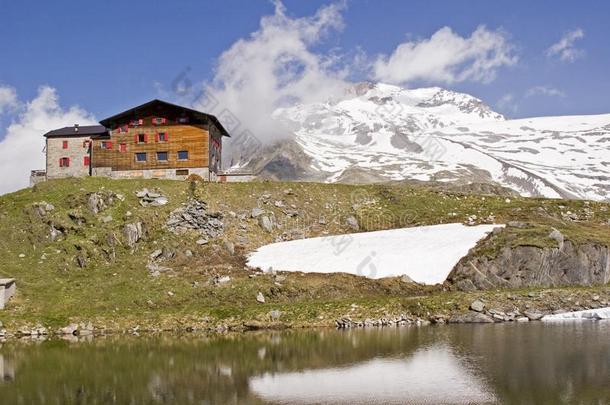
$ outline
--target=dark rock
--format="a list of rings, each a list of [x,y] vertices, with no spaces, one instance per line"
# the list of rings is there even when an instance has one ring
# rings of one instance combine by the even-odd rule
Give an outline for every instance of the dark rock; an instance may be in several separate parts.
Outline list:
[[[466,256],[455,266],[448,278],[448,284],[452,284],[461,290],[469,291],[473,286],[477,289],[549,287],[572,285],[587,285],[606,284],[610,276],[610,268],[607,264],[607,259],[610,255],[610,248],[601,244],[587,243],[576,245],[568,240],[564,240],[562,249],[552,248],[542,248],[530,246],[504,247],[495,257],[479,256]]]

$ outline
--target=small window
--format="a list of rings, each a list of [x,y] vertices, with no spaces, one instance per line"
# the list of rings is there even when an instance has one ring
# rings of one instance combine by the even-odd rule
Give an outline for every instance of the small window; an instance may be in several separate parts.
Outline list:
[[[89,140],[85,140],[84,142],[83,140],[83,147],[84,149],[88,149],[90,145],[90,141]]]
[[[136,136],[136,143],[140,144],[147,143],[148,139],[147,134],[143,133],[141,133]]]
[[[167,119],[166,118],[158,117],[154,117],[152,120],[153,125],[161,125],[166,123],[167,121]]]
[[[102,141],[101,144],[101,149],[105,149],[110,150],[112,149],[112,141]]]
[[[187,169],[180,169],[176,170],[176,175],[179,176],[188,176],[189,174],[189,170]]]
[[[168,138],[168,137],[167,133],[163,132],[159,132],[157,135],[157,142],[167,142]]]
[[[68,141],[63,141],[62,144],[62,148],[64,149],[68,149]]]
[[[189,122],[189,118],[187,117],[178,117],[176,120],[177,123],[184,124]]]
[[[129,126],[134,127],[135,127],[139,126],[143,124],[143,120],[141,119],[135,119],[130,121]]]
[[[161,161],[164,162],[168,161],[168,152],[157,152],[157,161]]]
[[[89,165],[90,167],[90,156],[84,156],[84,166],[88,167]]]
[[[177,156],[178,160],[188,160],[189,158],[189,152],[187,151],[178,151]]]
[[[121,143],[120,145],[119,143],[119,151],[122,152],[127,152],[127,145],[125,143]]]
[[[66,157],[61,157],[59,161],[59,166],[62,167],[69,167],[70,165],[70,158]]]
[[[135,158],[136,162],[146,162],[147,158],[147,154],[145,153],[135,153]]]

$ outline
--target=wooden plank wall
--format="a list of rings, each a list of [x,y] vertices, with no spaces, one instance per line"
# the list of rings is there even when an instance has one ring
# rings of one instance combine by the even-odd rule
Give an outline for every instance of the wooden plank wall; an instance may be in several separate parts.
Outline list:
[[[209,132],[205,125],[187,125],[183,124],[151,125],[151,117],[146,117],[142,126],[128,128],[127,132],[119,133],[118,129],[111,130],[112,150],[102,149],[101,145],[104,140],[94,140],[92,147],[92,167],[111,167],[113,171],[125,170],[159,169],[182,168],[199,168],[208,166],[209,156]],[[154,135],[159,132],[164,132],[168,134],[168,142],[157,142]],[[142,133],[149,135],[147,143],[136,143],[135,136]],[[147,162],[136,162],[135,153],[147,152]],[[178,160],[177,153],[184,150],[189,151],[189,157],[187,161]],[[157,160],[156,152],[168,152],[168,160],[165,162]],[[120,151],[120,144],[125,144],[126,148],[125,152]]]

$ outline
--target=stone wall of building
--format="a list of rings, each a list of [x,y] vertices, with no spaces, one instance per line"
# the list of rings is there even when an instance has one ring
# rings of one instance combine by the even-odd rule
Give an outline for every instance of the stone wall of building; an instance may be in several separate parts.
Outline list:
[[[89,175],[89,165],[87,165],[86,157],[88,158],[90,154],[89,150],[91,140],[90,136],[72,136],[68,137],[57,137],[47,138],[46,151],[47,158],[46,167],[46,175],[47,179],[63,178],[70,177],[81,177]],[[60,161],[63,157],[69,159],[69,164],[65,167],[60,167]],[[64,142],[67,142],[67,148],[64,148]]]
[[[210,175],[208,168],[204,168],[156,169],[128,170],[112,171],[111,168],[92,168],[92,176],[100,176],[118,179],[172,179],[181,180],[186,179],[189,175],[194,174],[198,175],[207,181]],[[211,179],[211,181],[215,181],[215,179]]]

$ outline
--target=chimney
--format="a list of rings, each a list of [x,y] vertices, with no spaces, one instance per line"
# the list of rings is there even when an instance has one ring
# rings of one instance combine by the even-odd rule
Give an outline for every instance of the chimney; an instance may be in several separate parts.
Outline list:
[[[78,132],[79,130],[79,124],[74,124],[74,132]]]

